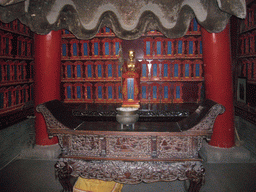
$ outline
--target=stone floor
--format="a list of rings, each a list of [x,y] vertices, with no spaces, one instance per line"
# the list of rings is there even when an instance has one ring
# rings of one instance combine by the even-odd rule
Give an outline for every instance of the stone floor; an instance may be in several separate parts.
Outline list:
[[[55,160],[44,160],[22,159],[16,159],[0,171],[0,192],[60,192],[62,188],[61,186],[55,178],[54,169]],[[203,192],[256,192],[256,163],[225,163],[221,164],[215,163],[203,163],[206,170],[206,181],[201,190]],[[142,183],[137,185],[124,185],[122,192],[185,192],[189,182],[179,181],[174,182],[161,182],[149,184]]]

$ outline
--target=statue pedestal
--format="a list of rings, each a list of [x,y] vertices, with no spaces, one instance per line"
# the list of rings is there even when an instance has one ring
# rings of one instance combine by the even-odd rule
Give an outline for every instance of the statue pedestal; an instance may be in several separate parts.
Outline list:
[[[138,72],[128,71],[122,75],[123,81],[123,102],[122,107],[135,107],[139,108],[140,107],[139,100],[139,82],[140,78]]]
[[[139,100],[133,102],[127,101],[129,102],[123,102],[122,107],[129,107],[140,108]]]

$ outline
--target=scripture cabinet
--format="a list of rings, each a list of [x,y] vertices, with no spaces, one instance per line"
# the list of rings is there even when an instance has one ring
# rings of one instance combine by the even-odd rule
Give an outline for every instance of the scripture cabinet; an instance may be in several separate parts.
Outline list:
[[[103,103],[123,103],[124,100],[128,100],[128,94],[122,94],[124,90],[122,77],[123,71],[122,60],[125,61],[127,52],[132,48],[135,52],[135,56],[140,55],[135,58],[139,63],[139,79],[137,88],[138,96],[137,100],[141,103],[180,103],[187,102],[196,103],[202,100],[202,95],[201,93],[204,80],[203,71],[202,50],[201,29],[195,19],[193,19],[187,33],[184,37],[175,39],[169,39],[157,31],[149,31],[137,40],[130,41],[119,39],[107,26],[100,29],[95,38],[88,40],[80,40],[64,29],[62,33],[62,78],[63,100],[69,103],[86,102]],[[81,88],[77,89],[77,83],[80,83]],[[122,95],[126,95],[124,99]]]
[[[202,88],[204,80],[203,71],[202,48],[201,29],[196,20],[194,18],[191,22],[189,29],[184,37],[175,39],[170,39],[166,38],[160,33],[156,31],[152,31],[148,32],[147,36],[143,38],[143,46],[144,56],[141,62],[141,79],[140,94],[142,103],[173,103],[194,102],[198,102],[202,100]],[[195,89],[190,89],[187,87],[192,87]]]
[[[236,100],[235,105],[236,114],[256,124],[256,90],[256,3],[253,1],[247,1],[247,14],[245,20],[238,20],[238,25],[237,29],[238,33],[237,43],[238,45],[236,51],[235,49],[236,54],[235,61],[236,59],[235,83],[235,96]]]
[[[63,29],[62,34],[62,70],[61,74],[62,80],[63,98],[65,102],[70,103],[119,103],[122,101],[120,97],[121,93],[121,68],[119,64],[119,51],[121,47],[122,40],[116,37],[112,31],[108,28],[104,26],[98,33],[95,38],[88,40],[79,40],[68,31]]]
[[[33,35],[27,26],[23,25],[19,20],[15,20],[10,23],[4,23],[0,21],[0,116],[8,115],[11,112],[21,109],[24,105],[33,100],[33,64],[34,60],[33,51]],[[5,121],[8,122],[8,120]]]

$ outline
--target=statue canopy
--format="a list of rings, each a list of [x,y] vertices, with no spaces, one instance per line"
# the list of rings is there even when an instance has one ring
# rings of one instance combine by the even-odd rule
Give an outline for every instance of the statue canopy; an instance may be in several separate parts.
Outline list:
[[[181,37],[186,34],[190,23],[193,18],[196,18],[198,23],[209,32],[217,33],[222,31],[228,22],[230,17],[233,15],[239,18],[245,18],[246,14],[246,5],[245,0],[24,0],[0,0],[0,19],[4,22],[10,22],[18,18],[21,22],[30,27],[33,32],[44,35],[48,33],[52,30],[66,29],[73,33],[78,39],[92,39],[103,26],[111,28],[116,35],[120,38],[128,40],[136,39],[145,33],[150,30],[157,30],[164,34],[167,38],[176,38]]]

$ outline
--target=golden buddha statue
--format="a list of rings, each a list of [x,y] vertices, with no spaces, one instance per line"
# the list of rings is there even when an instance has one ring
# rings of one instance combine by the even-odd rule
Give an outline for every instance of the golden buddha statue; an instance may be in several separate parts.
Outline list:
[[[128,55],[129,59],[127,63],[127,70],[130,71],[134,71],[132,72],[136,71],[136,65],[135,56],[135,52],[133,50],[129,50]]]
[[[138,108],[140,106],[139,103],[139,94],[140,74],[140,63],[135,58],[135,51],[133,50],[129,50],[128,53],[128,59],[124,62],[122,74],[122,84],[123,102],[122,107],[134,107]]]

